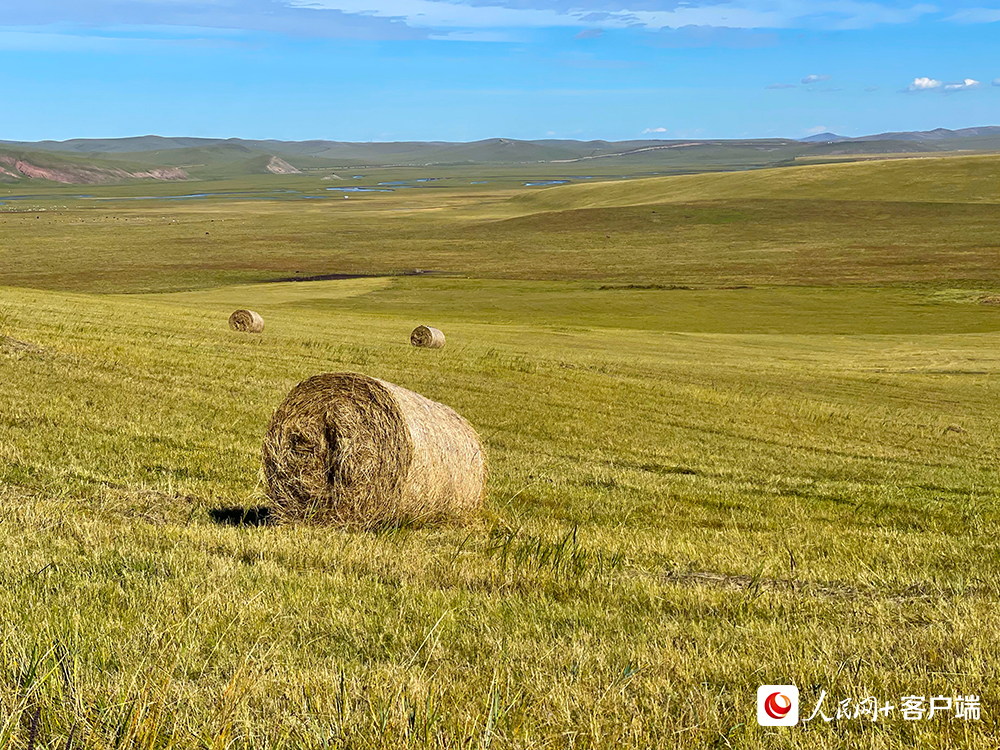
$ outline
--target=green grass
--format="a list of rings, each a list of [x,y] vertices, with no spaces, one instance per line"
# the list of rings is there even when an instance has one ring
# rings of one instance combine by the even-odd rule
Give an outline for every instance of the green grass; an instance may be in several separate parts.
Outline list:
[[[23,199],[0,207],[0,283],[75,291],[140,292],[192,289],[324,274],[395,274],[416,268],[477,277],[704,286],[761,285],[1000,285],[998,234],[1000,157],[960,157],[788,168],[748,173],[670,177],[532,189],[504,184],[469,187],[469,174],[436,187],[343,197],[324,190],[332,184],[314,175],[174,186],[174,194],[257,191],[254,201],[223,197],[183,200],[80,200],[53,191],[34,211]],[[165,185],[130,186],[130,195],[153,195]],[[360,185],[389,180],[389,173],[358,181]],[[107,199],[114,189],[102,188],[92,193]],[[608,207],[613,200],[637,205]],[[275,195],[274,189],[304,191]]]
[[[794,231],[791,201],[735,198],[688,207],[699,226],[663,247],[707,264],[684,288],[656,266],[655,245],[633,209],[598,214],[518,215],[504,195],[454,191],[361,202],[340,214],[307,202],[209,203],[119,209],[142,229],[118,235],[110,222],[78,208],[0,217],[24,269],[5,268],[0,299],[0,541],[0,701],[0,747],[72,747],[605,748],[828,748],[993,747],[997,733],[1000,575],[1000,416],[1000,308],[978,302],[991,291],[986,204],[930,204],[929,214],[885,204],[896,253],[870,251],[862,266],[884,274],[866,281],[846,237],[867,231],[804,211],[811,242],[831,248],[784,286],[757,280],[767,238]],[[471,525],[366,534],[264,524],[259,446],[269,415],[294,384],[315,372],[365,371],[456,407],[483,434],[491,469],[484,511]],[[816,723],[790,730],[761,730],[753,717],[757,685],[797,683],[807,715],[822,689],[829,699],[977,693],[984,705],[982,721]],[[474,278],[427,276],[237,285],[324,257],[376,268],[409,261],[401,236],[449,247]],[[616,221],[632,265],[618,274],[584,264],[598,253],[552,238],[590,232],[597,221]],[[439,352],[413,349],[407,335],[417,322],[443,326],[449,345]],[[225,321],[236,306],[257,309],[267,321],[261,336],[233,334]],[[182,233],[213,219],[247,227],[184,246]],[[939,210],[950,210],[955,242],[929,240]],[[752,289],[721,289],[749,276]],[[264,237],[248,256],[232,250]]]
[[[534,208],[558,209],[651,204],[662,202],[689,202],[701,200],[744,199],[763,197],[801,200],[842,201],[981,203],[1000,203],[1000,155],[976,155],[883,160],[752,171],[736,174],[729,173],[696,175],[674,178],[624,182],[614,186],[600,184],[575,186],[569,189],[522,197],[519,201]]]

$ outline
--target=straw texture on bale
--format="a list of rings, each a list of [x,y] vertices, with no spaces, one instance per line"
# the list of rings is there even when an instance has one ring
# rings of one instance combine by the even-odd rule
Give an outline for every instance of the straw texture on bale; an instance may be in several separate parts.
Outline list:
[[[355,373],[328,373],[314,376],[295,386],[272,417],[263,445],[263,468],[274,515],[278,521],[298,521],[367,529],[466,519],[481,503],[485,474],[485,461],[479,437],[470,424],[450,408],[391,383]]]
[[[262,317],[256,312],[249,310],[242,309],[233,312],[229,319],[230,328],[237,331],[259,333],[264,330],[264,322]]]
[[[421,325],[414,329],[410,338],[411,344],[416,347],[431,348],[443,348],[445,345],[445,337],[442,331],[435,328]]]

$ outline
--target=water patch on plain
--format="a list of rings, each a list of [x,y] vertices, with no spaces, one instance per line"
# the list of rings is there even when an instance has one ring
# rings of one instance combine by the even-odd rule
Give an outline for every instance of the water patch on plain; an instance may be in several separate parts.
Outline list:
[[[394,189],[373,187],[330,187],[325,190],[337,192],[349,192],[353,193],[372,192],[393,192]]]
[[[387,181],[376,183],[380,186],[392,186],[398,188],[410,188],[417,187],[424,184],[437,181],[442,178],[416,178],[418,179],[408,180]]]
[[[271,191],[233,192],[212,192],[169,196],[114,196],[108,197],[76,196],[80,198],[86,198],[98,201],[144,200],[183,200],[214,197],[232,197],[248,199],[264,199],[272,197],[277,194],[297,194],[301,191],[291,190],[273,190]]]

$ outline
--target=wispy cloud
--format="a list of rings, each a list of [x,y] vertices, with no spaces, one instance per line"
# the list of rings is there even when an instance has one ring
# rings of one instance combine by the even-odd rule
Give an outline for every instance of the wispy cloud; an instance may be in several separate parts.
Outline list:
[[[971,78],[967,78],[960,82],[953,82],[944,84],[942,91],[947,93],[971,90],[972,89],[979,88],[980,82]]]
[[[990,23],[994,23],[1000,21],[1000,9],[992,8],[981,8],[970,8],[961,10],[950,16],[945,20],[955,23],[973,24]]]
[[[579,39],[595,39],[608,29],[684,32],[679,36],[663,39],[663,46],[759,46],[773,42],[751,34],[786,29],[840,30],[912,23],[928,17],[940,19],[942,13],[935,5],[911,0],[207,0],[85,0],[0,0],[0,28],[39,27],[56,34],[85,35],[110,26],[135,27],[186,27],[272,33],[306,37],[504,39],[504,30],[547,28],[574,28]],[[954,23],[989,23],[1000,20],[1000,9],[966,8],[949,17]],[[830,77],[816,74],[802,81],[812,83],[826,81]],[[494,38],[475,34],[478,30],[490,30]]]
[[[1000,78],[997,78],[992,81],[992,85],[995,86],[1000,87]]]
[[[816,135],[821,134],[827,132],[828,128],[824,125],[819,125],[814,127],[809,128],[805,131],[807,135]]]
[[[662,127],[658,127],[654,128],[647,128],[642,131],[642,134],[646,135],[647,134],[664,134],[668,132],[666,128]]]
[[[64,36],[110,35],[103,32],[110,29],[122,34],[128,30],[143,31],[151,37],[157,34],[190,36],[193,30],[211,33],[221,30],[233,32],[263,32],[304,37],[379,39],[412,39],[429,37],[428,31],[411,26],[400,16],[352,13],[333,7],[326,8],[308,7],[285,0],[213,0],[207,3],[190,0],[89,0],[83,3],[72,0],[33,0],[30,4],[14,0],[0,0],[0,29],[12,30],[27,27]]]
[[[338,9],[348,13],[364,13],[382,17],[403,18],[411,25],[448,27],[456,25],[526,27],[588,26],[596,22],[607,28],[680,29],[686,27],[717,27],[735,29],[788,29],[792,28],[843,29],[871,28],[878,25],[910,23],[938,11],[932,4],[916,3],[908,7],[863,0],[702,0],[698,2],[683,2],[679,0],[465,0],[461,2],[441,2],[434,0],[284,0],[294,7]]]
[[[831,80],[832,76],[828,75],[818,75],[814,74],[804,77],[800,82],[807,85],[819,82],[825,82]]]
[[[778,42],[778,35],[771,31],[703,25],[702,26],[691,25],[678,28],[662,28],[655,34],[655,42],[657,47],[680,49],[715,47],[723,47],[737,49],[753,49],[776,46]]]

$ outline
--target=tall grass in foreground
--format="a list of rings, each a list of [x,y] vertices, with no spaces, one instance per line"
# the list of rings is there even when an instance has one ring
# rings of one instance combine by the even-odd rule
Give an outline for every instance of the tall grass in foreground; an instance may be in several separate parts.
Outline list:
[[[558,292],[560,309],[575,311],[575,324],[553,323],[532,284],[499,325],[479,321],[462,306],[497,293],[486,281],[450,294],[448,348],[432,353],[408,345],[413,309],[448,294],[430,280],[318,304],[316,287],[276,287],[260,310],[269,322],[264,335],[243,337],[226,328],[233,289],[198,298],[107,298],[4,289],[0,333],[32,346],[0,345],[0,744],[15,748],[338,748],[828,748],[993,747],[997,729],[1000,610],[997,345],[984,307],[918,290],[780,290],[781,312],[769,312],[765,289],[745,303],[748,330],[738,334],[672,332],[667,321],[692,319],[704,300],[697,291],[659,291],[657,328],[605,328],[607,292],[570,285]],[[485,513],[470,526],[360,534],[270,524],[258,468],[266,420],[293,384],[318,371],[364,370],[453,406],[478,428],[489,451],[491,469]],[[819,722],[785,732],[757,728],[752,701],[758,684],[797,683],[809,708],[823,690],[838,698],[979,694],[984,708],[980,722]],[[795,313],[820,305],[833,311],[861,304],[878,329],[802,331]],[[650,291],[616,290],[623,308]],[[940,333],[961,316],[967,333]]]

